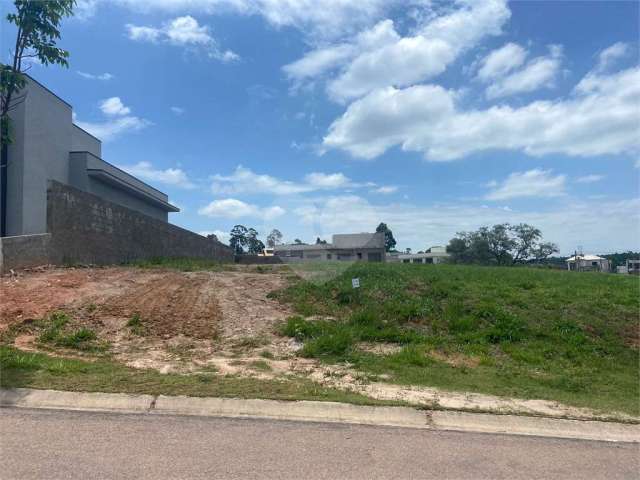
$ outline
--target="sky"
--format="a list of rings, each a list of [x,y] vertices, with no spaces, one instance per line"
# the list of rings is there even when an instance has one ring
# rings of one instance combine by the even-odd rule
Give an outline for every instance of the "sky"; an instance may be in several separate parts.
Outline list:
[[[639,2],[629,2],[358,0],[79,0],[75,18],[64,20],[59,46],[71,52],[69,69],[34,64],[28,73],[74,106],[75,123],[103,140],[103,158],[167,193],[182,212],[170,214],[170,222],[200,233],[215,233],[224,241],[235,224],[256,228],[263,238],[276,227],[287,241],[329,239],[332,234],[373,231],[381,221],[389,224],[401,249],[421,250],[448,242],[456,233],[502,222],[534,224],[567,255],[580,247],[588,254],[640,249],[640,115]],[[7,56],[16,31],[3,20],[0,34],[2,56]],[[0,2],[3,19],[12,4]]]

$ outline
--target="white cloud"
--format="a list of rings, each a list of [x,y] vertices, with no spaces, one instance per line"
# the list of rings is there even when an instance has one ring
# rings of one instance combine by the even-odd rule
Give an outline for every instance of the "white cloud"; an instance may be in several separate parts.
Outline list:
[[[181,115],[185,113],[185,109],[180,107],[175,106],[171,106],[173,107],[170,107],[171,112],[177,115]]]
[[[161,29],[150,27],[142,26],[138,26],[130,24],[126,24],[125,26],[127,30],[128,36],[131,40],[151,42],[153,43],[159,40],[163,33]]]
[[[524,197],[555,197],[564,195],[565,191],[566,175],[554,175],[548,170],[533,169],[525,172],[515,172],[511,174],[501,183],[492,182],[493,190],[486,195],[485,198],[493,201]]]
[[[488,99],[492,99],[522,93],[530,92],[543,87],[548,88],[552,88],[556,77],[559,72],[561,64],[562,50],[560,46],[551,46],[549,55],[538,57],[529,61],[524,68],[498,80],[487,88],[486,93]]]
[[[301,59],[283,67],[288,76],[296,81],[312,78],[332,70],[339,70],[336,76],[329,81],[327,88],[329,94],[334,100],[343,101],[364,95],[377,88],[388,86],[408,86],[439,75],[464,51],[473,46],[485,36],[500,34],[502,25],[510,18],[510,11],[503,0],[488,0],[480,2],[459,2],[456,9],[440,16],[430,16],[428,22],[422,25],[411,35],[403,37],[396,31],[393,21],[388,19],[379,22],[371,28],[361,32],[350,41],[326,46],[311,51]]]
[[[252,217],[261,218],[265,220],[270,220],[286,214],[286,210],[279,206],[272,206],[264,208],[232,198],[228,198],[213,201],[198,210],[199,215],[215,218],[222,218],[235,219],[245,217]]]
[[[629,54],[630,50],[630,46],[628,44],[621,42],[617,42],[604,50],[599,54],[598,59],[598,64],[596,68],[597,71],[604,71],[614,64],[619,59],[624,57]]]
[[[237,61],[240,57],[234,52],[230,50],[221,50],[218,45],[217,41],[212,37],[207,26],[199,25],[198,21],[190,15],[177,17],[165,23],[160,28],[145,26],[138,26],[131,24],[125,25],[127,32],[129,38],[136,41],[144,41],[153,43],[157,43],[161,41],[177,46],[202,48],[208,57],[225,62]]]
[[[398,191],[398,187],[396,186],[382,186],[371,190],[372,193],[385,194],[390,194],[394,193]]]
[[[84,78],[94,80],[108,81],[113,79],[115,76],[109,73],[96,74],[92,74],[80,71],[77,71],[78,75],[79,75]]]
[[[480,62],[480,67],[477,74],[478,79],[485,82],[504,75],[523,64],[528,53],[524,48],[517,44],[513,43],[508,43],[502,47],[491,52]]]
[[[169,42],[178,45],[198,44],[203,45],[211,43],[213,39],[209,34],[208,27],[199,25],[196,19],[190,16],[178,17],[168,22],[165,27],[164,31]]]
[[[334,38],[353,33],[363,26],[369,25],[385,12],[398,5],[406,5],[408,0],[294,0],[138,0],[101,0],[105,4],[117,3],[134,11],[151,12],[160,12],[174,14],[205,14],[209,15],[234,13],[244,15],[260,15],[271,25],[277,28],[284,27],[293,27],[302,31],[311,39],[317,41]],[[419,3],[420,0],[410,0],[409,3]]]
[[[522,151],[535,157],[556,152],[572,156],[592,156],[608,154],[621,154],[637,152],[640,146],[640,68],[632,68],[608,76],[588,75],[576,87],[569,97],[554,101],[536,101],[518,108],[507,106],[494,106],[485,110],[460,110],[456,104],[457,94],[435,85],[419,85],[404,89],[389,88],[379,89],[352,103],[341,117],[334,121],[323,141],[324,148],[340,148],[357,157],[371,159],[383,154],[389,148],[398,145],[404,150],[422,152],[427,160],[446,161],[461,158],[472,153],[494,149]]]
[[[218,174],[212,176],[212,191],[217,194],[227,194],[258,193],[280,195],[289,195],[300,194],[320,190],[327,190],[360,186],[341,173],[328,174],[315,172],[306,175],[302,181],[294,182],[263,174],[258,174],[240,165],[231,175],[226,176]]]
[[[580,183],[587,184],[598,182],[604,179],[605,175],[590,174],[584,176],[578,177],[575,181],[576,183]]]
[[[119,97],[112,97],[102,101],[99,106],[101,110],[105,115],[112,116],[123,116],[127,115],[131,113],[131,109],[123,104]]]
[[[568,200],[550,209],[529,211],[495,206],[464,204],[449,204],[415,205],[408,203],[371,203],[361,197],[353,195],[309,199],[293,211],[292,230],[298,225],[314,228],[314,235],[325,237],[333,233],[342,233],[352,231],[371,231],[381,222],[388,223],[401,247],[409,246],[417,250],[436,245],[445,245],[459,231],[474,230],[481,226],[507,222],[516,224],[523,222],[531,224],[541,229],[546,240],[559,243],[561,252],[566,253],[573,251],[577,245],[583,245],[586,251],[595,253],[614,250],[622,251],[633,248],[640,242],[640,232],[636,229],[629,230],[629,224],[640,224],[640,198],[612,202]],[[303,235],[303,230],[290,232],[288,236]]]
[[[305,176],[305,181],[309,188],[316,189],[334,189],[344,187],[352,186],[353,184],[350,179],[341,173],[330,174],[318,173],[311,173]]]
[[[84,21],[94,16],[97,10],[99,0],[77,0],[73,13],[73,19]]]
[[[307,54],[302,58],[294,62],[284,66],[283,69],[290,78],[297,80],[301,80],[310,77],[312,78],[322,74],[326,71],[336,67],[346,60],[352,57],[354,53],[354,48],[350,45],[343,44],[339,45],[318,49]]]
[[[135,116],[126,116],[110,119],[104,122],[90,122],[76,121],[75,123],[80,127],[105,142],[111,141],[121,134],[141,130],[152,124],[148,120],[142,119]]]
[[[169,168],[162,170],[155,168],[150,162],[142,161],[132,165],[119,165],[118,167],[127,172],[135,176],[147,181],[160,183],[186,189],[191,189],[195,188],[195,184],[190,180],[185,172],[178,168]]]

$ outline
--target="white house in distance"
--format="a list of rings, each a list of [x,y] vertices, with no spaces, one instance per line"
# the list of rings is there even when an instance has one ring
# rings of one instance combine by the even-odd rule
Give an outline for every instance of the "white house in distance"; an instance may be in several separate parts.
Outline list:
[[[608,259],[595,255],[582,255],[578,254],[578,255],[571,257],[566,260],[568,271],[593,271],[608,272],[610,269],[610,263]]]
[[[424,253],[408,254],[398,254],[394,261],[403,263],[426,264],[437,264],[445,262],[450,255],[446,251],[446,247],[440,246],[433,246]]]

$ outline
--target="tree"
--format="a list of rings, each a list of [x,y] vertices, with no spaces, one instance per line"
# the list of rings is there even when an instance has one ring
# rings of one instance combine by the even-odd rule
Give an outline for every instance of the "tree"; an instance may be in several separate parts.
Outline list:
[[[205,236],[207,239],[212,240],[218,242],[219,242],[217,235],[213,234],[209,234]]]
[[[545,260],[553,254],[560,252],[557,244],[550,242],[545,242],[539,244],[532,249],[532,256],[535,260],[537,264]]]
[[[34,58],[44,65],[55,64],[68,67],[68,52],[55,46],[60,37],[59,27],[62,19],[72,15],[76,0],[50,0],[46,1],[26,0],[14,0],[16,12],[7,15],[6,19],[17,27],[16,39],[10,65],[0,64],[0,190],[2,197],[0,201],[2,208],[0,215],[0,236],[6,236],[6,217],[8,166],[8,145],[12,142],[11,121],[8,113],[24,100],[25,95],[20,93],[27,83],[24,73],[30,68],[23,65],[25,59]]]
[[[264,243],[257,238],[259,234],[254,228],[249,228],[246,235],[246,242],[248,249],[248,253],[254,255],[258,255],[256,254],[262,253],[265,247]]]
[[[397,242],[396,241],[391,230],[386,223],[380,223],[376,229],[376,232],[380,233],[380,232],[384,233],[385,241],[385,252],[389,252],[395,248]]]
[[[513,264],[521,262],[527,258],[534,257],[534,251],[541,246],[535,244],[541,239],[542,235],[540,230],[527,224],[520,224],[515,226],[511,226],[511,231],[514,235],[515,253],[513,256]],[[545,258],[553,253],[553,251],[544,257]],[[548,247],[552,244],[545,244]]]
[[[283,236],[281,232],[277,229],[273,229],[266,239],[267,245],[268,247],[272,248],[281,243],[282,241]]]
[[[294,240],[294,244],[298,245],[302,245],[303,243],[301,239],[297,238]]]
[[[457,233],[455,238],[451,239],[447,248],[454,263],[475,263],[487,265],[513,265],[517,263],[524,263],[527,259],[536,258],[543,259],[558,251],[558,247],[552,243],[541,243],[542,235],[540,230],[528,224],[511,225],[506,223],[495,225],[491,227],[481,227],[477,231]]]
[[[406,254],[410,254],[412,253],[412,249],[409,247],[406,248],[404,253]]]
[[[239,255],[244,253],[244,249],[247,245],[247,236],[248,230],[245,226],[241,225],[235,225],[231,231],[230,234],[229,246],[233,249],[234,253]]]
[[[317,237],[316,241],[316,245],[327,244],[327,241],[325,240],[320,239],[320,237]]]
[[[516,248],[517,242],[511,235],[511,228],[509,224],[497,224],[490,229],[487,227],[483,227],[478,230],[481,238],[486,241],[487,248],[488,253],[498,265],[506,265],[513,262],[513,258],[512,251]]]

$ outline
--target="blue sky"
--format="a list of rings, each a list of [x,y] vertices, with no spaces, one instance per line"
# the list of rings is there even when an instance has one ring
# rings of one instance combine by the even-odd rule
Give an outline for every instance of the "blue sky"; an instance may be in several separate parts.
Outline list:
[[[172,222],[198,232],[215,232],[222,237],[237,223],[255,227],[264,237],[273,227],[282,230],[285,240],[327,238],[333,233],[371,231],[383,220],[393,229],[400,248],[410,247],[415,251],[446,243],[456,232],[501,222],[535,224],[567,254],[580,245],[585,251],[599,253],[639,248],[640,88],[638,2],[503,2],[499,0],[444,2],[417,0],[82,0],[76,17],[64,22],[60,45],[71,52],[70,69],[34,65],[29,73],[73,105],[77,123],[103,139],[103,157],[166,192],[183,211],[170,217]],[[9,45],[14,31],[3,21],[2,45]]]

